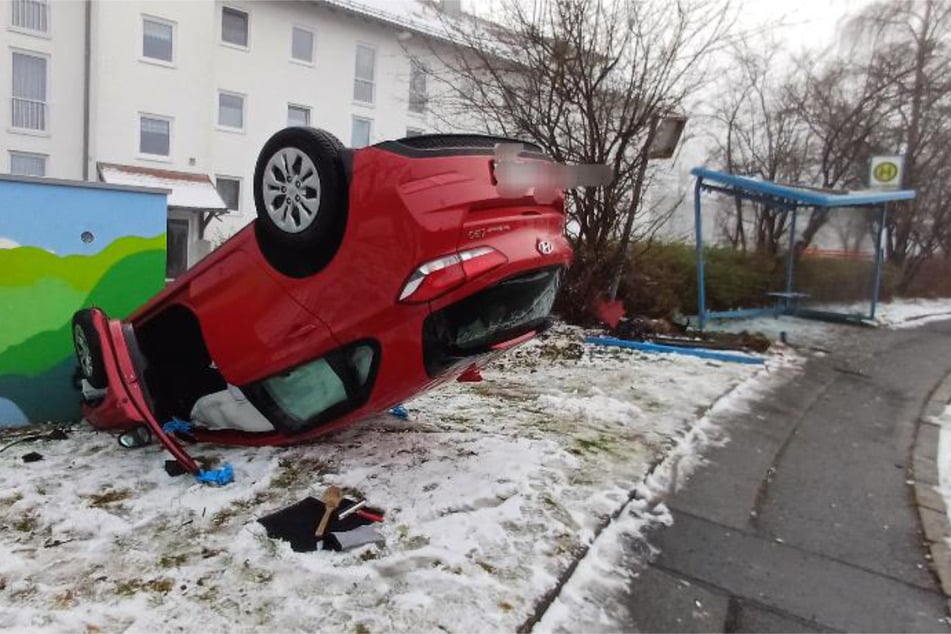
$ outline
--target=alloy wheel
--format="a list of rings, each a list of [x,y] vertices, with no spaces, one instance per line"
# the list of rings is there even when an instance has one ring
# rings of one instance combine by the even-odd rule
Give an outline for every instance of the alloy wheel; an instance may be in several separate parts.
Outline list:
[[[292,147],[286,147],[276,152],[269,160],[264,171],[263,182],[264,202],[268,214],[278,228],[288,233],[300,233],[312,225],[318,214],[320,203],[320,179],[314,163],[304,152]]]
[[[92,354],[84,332],[81,326],[77,325],[74,328],[74,340],[78,358],[83,373],[86,378],[92,377],[93,372],[93,363]]]

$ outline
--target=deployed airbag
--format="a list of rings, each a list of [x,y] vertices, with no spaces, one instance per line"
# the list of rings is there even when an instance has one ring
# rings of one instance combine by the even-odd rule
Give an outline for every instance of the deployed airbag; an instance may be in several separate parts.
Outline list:
[[[251,432],[273,432],[274,427],[246,397],[238,387],[229,384],[225,390],[211,393],[201,397],[196,402],[190,414],[193,423],[211,430],[237,430]]]

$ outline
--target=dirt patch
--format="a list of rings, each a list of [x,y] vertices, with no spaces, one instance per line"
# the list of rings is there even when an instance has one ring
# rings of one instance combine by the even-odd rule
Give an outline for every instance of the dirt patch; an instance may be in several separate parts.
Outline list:
[[[91,507],[98,508],[104,508],[111,504],[129,499],[133,493],[128,489],[108,489],[100,493],[92,494],[84,496]]]

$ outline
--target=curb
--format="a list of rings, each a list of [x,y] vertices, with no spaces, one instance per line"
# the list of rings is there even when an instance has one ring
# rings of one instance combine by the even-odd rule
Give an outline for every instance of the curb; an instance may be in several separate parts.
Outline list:
[[[951,611],[951,549],[948,544],[951,531],[947,508],[942,495],[935,489],[939,484],[939,478],[937,458],[939,436],[941,427],[932,421],[942,414],[951,401],[951,373],[935,388],[921,413],[916,430],[912,460],[915,499],[934,571],[948,600],[948,606]]]

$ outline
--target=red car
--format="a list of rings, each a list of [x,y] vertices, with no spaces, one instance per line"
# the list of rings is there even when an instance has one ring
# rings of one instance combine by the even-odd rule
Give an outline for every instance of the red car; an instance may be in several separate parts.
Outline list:
[[[187,470],[198,473],[198,466],[162,427],[173,419],[190,421],[189,435],[200,441],[247,445],[297,443],[383,411],[482,362],[491,354],[525,341],[545,328],[572,250],[564,237],[565,218],[563,196],[534,196],[531,188],[513,196],[510,187],[501,196],[496,178],[496,145],[511,140],[471,135],[415,136],[350,151],[324,130],[288,127],[271,137],[260,153],[253,178],[257,219],[125,320],[112,320],[97,308],[76,312],[73,329],[86,417],[95,428],[123,433],[143,427],[158,437]],[[526,143],[515,160],[522,166],[551,161],[536,147]]]

